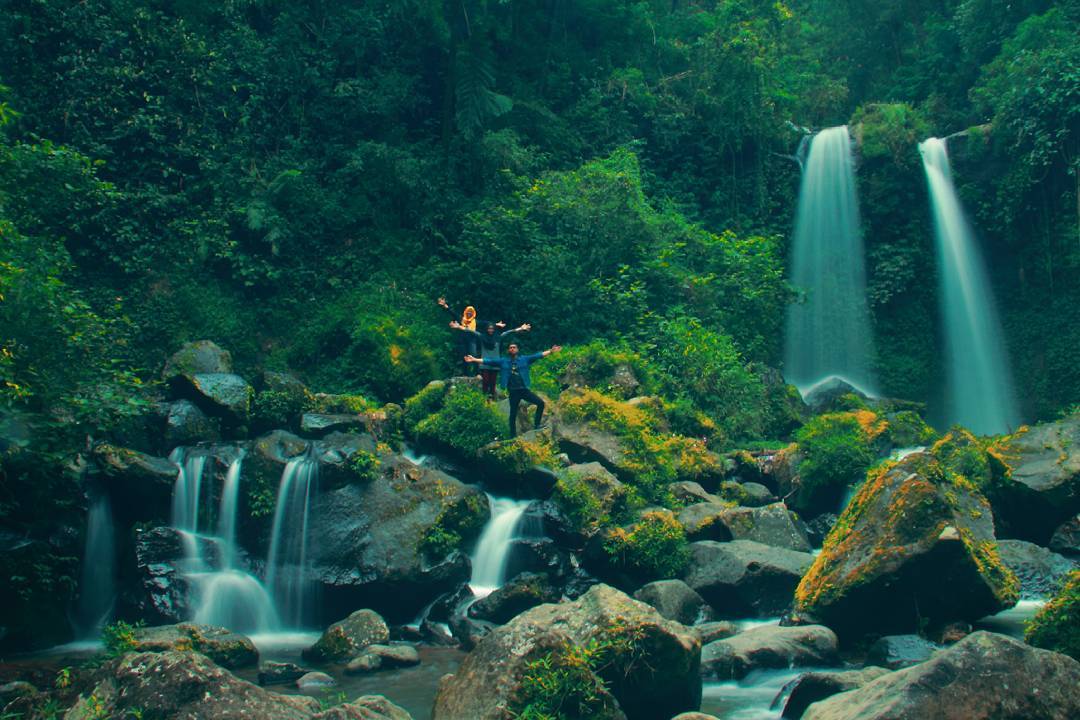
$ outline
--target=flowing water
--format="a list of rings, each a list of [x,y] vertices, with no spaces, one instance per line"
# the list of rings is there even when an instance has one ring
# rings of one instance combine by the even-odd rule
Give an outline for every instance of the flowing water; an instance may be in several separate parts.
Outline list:
[[[945,336],[946,383],[944,419],[948,425],[958,423],[980,434],[996,434],[1011,431],[1019,424],[1005,344],[985,268],[972,228],[966,217],[954,185],[945,140],[932,137],[919,145],[927,178],[937,240],[941,290],[940,296]]]
[[[282,620],[287,627],[300,628],[310,625],[315,608],[315,585],[311,579],[308,564],[308,546],[311,503],[317,491],[318,473],[318,461],[309,455],[290,459],[283,472],[278,491],[266,568],[266,584],[272,594]]]
[[[116,561],[115,531],[109,498],[106,493],[98,489],[93,492],[88,511],[85,547],[81,575],[80,590],[75,622],[77,638],[90,639],[98,637],[100,630],[111,617],[116,595],[115,579]]]
[[[516,530],[525,511],[532,501],[507,498],[498,498],[488,495],[491,511],[491,518],[479,537],[472,559],[472,575],[469,584],[474,594],[479,597],[486,596],[502,585],[507,579],[505,575]]]
[[[766,670],[754,670],[741,680],[704,683],[701,707],[701,711],[726,720],[779,720],[787,695],[784,688],[801,674],[815,670],[811,668],[796,668],[792,669]]]
[[[837,377],[870,396],[874,395],[875,384],[871,368],[873,345],[866,295],[864,257],[856,193],[852,145],[847,126],[825,129],[811,139],[801,183],[791,254],[791,283],[806,293],[805,302],[792,305],[788,310],[785,361],[785,377],[805,394],[811,387],[831,377]]]

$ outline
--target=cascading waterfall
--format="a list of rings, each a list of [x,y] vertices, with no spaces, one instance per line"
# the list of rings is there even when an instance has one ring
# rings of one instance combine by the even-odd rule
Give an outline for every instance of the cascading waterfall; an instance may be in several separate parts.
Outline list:
[[[116,554],[115,543],[115,531],[109,498],[106,493],[96,488],[91,494],[87,520],[85,549],[81,573],[80,591],[75,623],[78,637],[83,638],[97,638],[101,629],[111,616],[116,596],[115,581]]]
[[[270,547],[266,567],[266,583],[274,598],[283,621],[290,627],[299,628],[313,620],[308,616],[314,605],[315,584],[311,580],[308,567],[308,538],[310,507],[317,489],[318,461],[309,455],[290,459],[282,475],[278,492],[273,522]]]
[[[941,303],[945,335],[946,385],[944,418],[948,424],[959,423],[980,434],[1006,433],[1017,426],[1019,417],[1014,398],[1006,350],[986,272],[972,229],[966,217],[953,183],[945,139],[930,138],[919,145],[928,182],[937,241],[940,270]]]
[[[791,257],[791,282],[806,293],[806,301],[789,307],[787,323],[785,365],[786,379],[806,394],[813,386],[833,377],[838,377],[868,395],[874,395],[875,383],[871,369],[872,339],[866,295],[864,258],[855,185],[853,153],[848,127],[842,126],[822,130],[811,141],[801,183]]]
[[[269,595],[257,579],[239,567],[239,552],[236,542],[236,527],[240,476],[243,456],[239,455],[230,463],[223,488],[218,521],[219,535],[200,534],[200,507],[204,473],[207,456],[178,448],[171,457],[178,468],[173,500],[173,526],[180,535],[185,553],[181,571],[194,589],[191,605],[195,622],[226,627],[241,632],[266,632],[278,626],[277,614]]]
[[[508,498],[498,498],[488,495],[491,512],[491,519],[485,527],[480,536],[472,559],[472,576],[469,584],[474,594],[481,597],[491,593],[505,582],[505,574],[515,533],[523,514],[531,501]]]

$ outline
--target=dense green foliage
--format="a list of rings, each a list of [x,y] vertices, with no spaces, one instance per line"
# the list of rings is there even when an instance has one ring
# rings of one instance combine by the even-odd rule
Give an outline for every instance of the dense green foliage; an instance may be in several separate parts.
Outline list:
[[[797,505],[801,507],[820,507],[822,503],[835,502],[846,486],[861,481],[876,458],[863,415],[876,420],[874,414],[866,411],[822,415],[814,418],[801,428],[796,435],[799,449],[804,456],[797,469],[802,479]]]
[[[669,511],[648,511],[635,523],[627,528],[615,528],[604,541],[604,547],[614,566],[633,575],[642,582],[675,577],[684,569],[690,557],[684,528]]]

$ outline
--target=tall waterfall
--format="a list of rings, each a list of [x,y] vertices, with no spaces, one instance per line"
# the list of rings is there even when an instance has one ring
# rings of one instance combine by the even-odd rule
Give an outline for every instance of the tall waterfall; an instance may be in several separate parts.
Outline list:
[[[82,566],[79,598],[75,621],[77,636],[84,638],[96,638],[102,626],[108,621],[113,609],[116,591],[115,582],[116,557],[115,538],[115,529],[108,495],[97,488],[91,495],[87,518],[85,548]]]
[[[241,632],[266,632],[278,626],[277,614],[269,595],[259,581],[239,566],[240,555],[235,536],[242,454],[233,459],[227,470],[218,517],[218,535],[200,533],[200,510],[213,498],[209,486],[203,498],[204,472],[208,456],[178,448],[171,457],[178,469],[173,498],[173,526],[179,534],[184,548],[185,556],[180,569],[192,587],[191,608],[196,622],[222,626]],[[202,526],[208,525],[210,521],[203,519]]]
[[[847,126],[822,130],[811,141],[801,183],[791,256],[791,282],[806,293],[806,303],[794,304],[788,310],[785,362],[785,378],[805,394],[814,385],[835,375],[868,395],[874,395],[875,383],[871,369],[872,339],[866,295],[864,259],[855,186],[854,165],[851,140]]]
[[[941,303],[945,335],[946,372],[945,419],[950,424],[959,423],[980,434],[1006,433],[1017,426],[1019,417],[1014,398],[1007,354],[984,264],[971,227],[965,215],[953,183],[945,140],[931,137],[919,145],[928,182],[937,240],[941,282]]]
[[[280,482],[273,521],[270,547],[267,561],[266,583],[273,595],[283,620],[289,627],[298,628],[310,624],[314,601],[315,584],[311,580],[308,565],[309,522],[311,503],[317,491],[318,461],[309,455],[288,460]]]
[[[505,574],[516,529],[523,514],[531,501],[508,498],[498,498],[488,495],[488,499],[491,507],[491,519],[480,535],[472,560],[472,576],[469,584],[474,593],[479,596],[488,595],[506,581]]]

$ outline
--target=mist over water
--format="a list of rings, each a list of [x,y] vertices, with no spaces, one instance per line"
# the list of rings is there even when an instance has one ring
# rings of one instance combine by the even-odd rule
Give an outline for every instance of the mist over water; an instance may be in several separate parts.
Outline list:
[[[860,230],[851,139],[846,125],[821,131],[812,140],[804,166],[791,253],[791,283],[806,294],[805,302],[791,305],[788,312],[786,337],[785,378],[804,392],[827,377],[836,376],[869,395],[874,395],[876,384],[870,367],[873,345],[866,297],[864,255]]]
[[[941,288],[940,295],[945,343],[946,383],[944,405],[944,419],[948,425],[958,423],[980,434],[997,434],[1013,430],[1019,423],[1006,349],[984,264],[971,227],[965,215],[954,185],[945,140],[931,137],[919,145],[927,178],[937,241]]]

